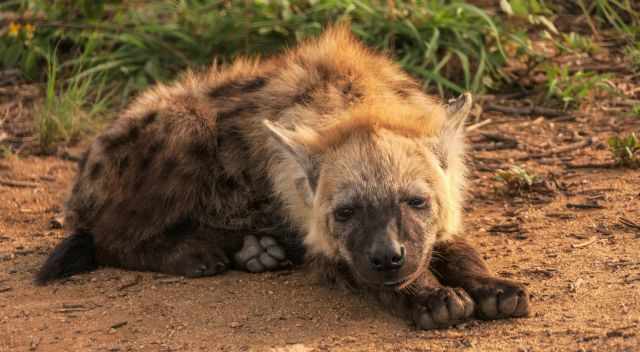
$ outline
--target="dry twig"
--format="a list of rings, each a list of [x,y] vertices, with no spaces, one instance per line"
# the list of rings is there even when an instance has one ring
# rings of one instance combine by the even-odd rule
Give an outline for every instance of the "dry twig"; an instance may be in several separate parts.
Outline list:
[[[569,163],[565,164],[566,167],[570,169],[585,169],[589,168],[600,169],[608,169],[613,168],[617,166],[616,164],[611,162],[606,162],[608,163],[593,163],[577,164]]]
[[[10,179],[0,178],[0,185],[3,185],[8,187],[27,188],[35,188],[39,186],[40,184],[34,182],[24,181],[14,180]]]
[[[142,276],[140,275],[136,275],[133,280],[131,280],[125,283],[118,287],[118,290],[123,290],[129,288],[138,284],[142,281]]]
[[[541,116],[551,118],[567,116],[570,116],[570,114],[562,110],[541,107],[533,105],[526,107],[513,107],[505,106],[489,103],[485,108],[486,111],[495,111],[511,115],[518,115]]]
[[[128,321],[123,321],[115,323],[110,326],[111,329],[117,329],[124,326],[128,324]]]
[[[549,150],[550,151],[535,154],[531,154],[523,156],[515,159],[518,161],[543,158],[565,153],[583,148],[592,144],[593,142],[592,138],[585,138],[584,140],[574,143]]]
[[[605,207],[595,201],[589,201],[591,202],[581,203],[568,203],[567,202],[566,207],[572,209],[602,209]]]
[[[570,245],[574,248],[581,248],[586,247],[596,242],[599,239],[595,236],[593,236],[587,241],[582,243],[574,244]]]
[[[466,127],[466,132],[470,132],[474,130],[487,125],[493,122],[494,121],[490,118],[477,123]]]
[[[497,224],[488,229],[488,232],[497,233],[513,233],[522,231],[522,229],[519,223],[505,223],[503,224]]]
[[[620,223],[621,223],[626,226],[629,227],[637,232],[638,232],[638,235],[636,237],[636,238],[640,238],[640,224],[637,223],[627,218],[621,217],[619,219]]]

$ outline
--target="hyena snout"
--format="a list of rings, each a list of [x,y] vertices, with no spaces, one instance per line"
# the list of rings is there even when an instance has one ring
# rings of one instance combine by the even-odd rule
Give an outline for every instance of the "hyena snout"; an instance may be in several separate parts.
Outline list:
[[[396,271],[403,267],[405,260],[405,247],[395,240],[388,240],[386,241],[376,241],[372,246],[371,250],[368,254],[369,263],[372,270],[379,272]]]

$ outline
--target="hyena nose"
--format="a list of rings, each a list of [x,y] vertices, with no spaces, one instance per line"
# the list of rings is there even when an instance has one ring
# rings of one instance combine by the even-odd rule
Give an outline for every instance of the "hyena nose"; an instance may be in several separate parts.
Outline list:
[[[386,246],[382,248],[374,250],[369,256],[370,264],[372,269],[376,271],[385,271],[396,270],[400,269],[403,265],[405,261],[405,246],[394,245],[392,246]]]

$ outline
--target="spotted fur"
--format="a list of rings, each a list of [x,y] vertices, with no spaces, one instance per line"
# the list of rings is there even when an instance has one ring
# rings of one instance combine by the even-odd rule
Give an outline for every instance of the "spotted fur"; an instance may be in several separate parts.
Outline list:
[[[305,243],[309,257],[323,263],[340,262],[345,246],[332,236],[325,219],[326,206],[337,193],[336,186],[340,178],[356,178],[376,197],[391,191],[408,191],[398,180],[427,175],[437,213],[430,228],[435,237],[428,241],[442,241],[460,232],[460,213],[464,183],[463,144],[459,127],[452,128],[446,107],[423,93],[416,82],[385,56],[371,51],[355,40],[346,26],[334,26],[319,37],[305,42],[281,55],[263,60],[240,58],[228,67],[213,66],[205,73],[188,72],[174,83],[158,85],[141,94],[115,122],[95,140],[83,158],[71,193],[66,204],[66,224],[70,233],[91,234],[95,248],[95,263],[139,270],[148,270],[184,274],[182,257],[217,255],[222,263],[240,244],[244,234],[278,231],[294,235]],[[357,170],[331,166],[331,158],[343,160],[341,165],[360,165]],[[56,275],[40,275],[46,281]],[[375,170],[376,165],[390,170]]]

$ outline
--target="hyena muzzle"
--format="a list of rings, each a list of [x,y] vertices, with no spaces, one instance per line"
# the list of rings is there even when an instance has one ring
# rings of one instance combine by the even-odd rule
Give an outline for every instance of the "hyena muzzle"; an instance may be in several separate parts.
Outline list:
[[[493,276],[479,253],[463,240],[462,209],[465,181],[464,146],[464,121],[472,105],[469,93],[445,106],[424,94],[419,85],[386,57],[369,50],[353,38],[346,26],[334,26],[319,37],[266,61],[239,59],[227,68],[213,67],[206,73],[188,73],[174,84],[157,86],[142,94],[88,149],[79,164],[79,170],[66,206],[66,227],[70,235],[55,248],[35,278],[40,285],[54,279],[105,266],[197,277],[218,274],[232,268],[255,272],[279,269],[299,260],[303,251],[306,264],[329,282],[338,283],[377,298],[385,306],[424,329],[447,327],[475,316],[490,319],[527,316],[529,311],[529,295],[523,285]]]

